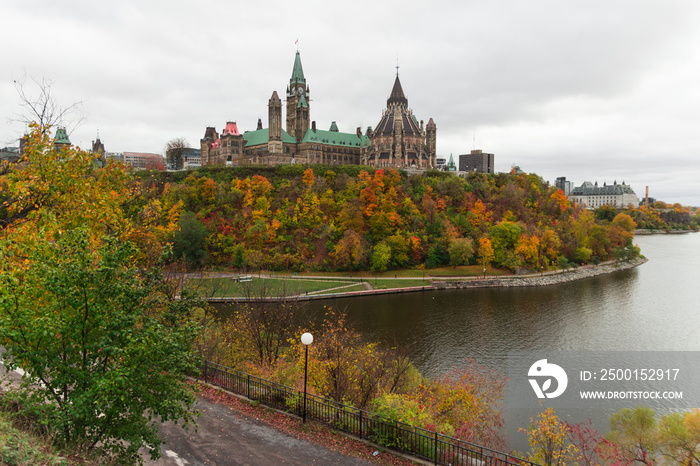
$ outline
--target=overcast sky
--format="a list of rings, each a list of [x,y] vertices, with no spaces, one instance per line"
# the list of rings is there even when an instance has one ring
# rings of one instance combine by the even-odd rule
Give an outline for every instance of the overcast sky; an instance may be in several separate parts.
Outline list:
[[[283,99],[298,46],[311,96],[311,119],[326,130],[333,120],[345,132],[377,125],[393,84],[398,59],[400,78],[409,104],[418,119],[437,123],[437,156],[456,157],[475,148],[494,153],[497,171],[509,171],[512,164],[552,182],[563,175],[578,186],[584,181],[630,183],[641,199],[648,184],[652,198],[700,207],[700,2],[667,0],[505,1],[298,2],[280,1],[90,1],[0,0],[3,36],[0,46],[0,146],[11,145],[24,131],[22,124],[9,121],[21,110],[13,81],[25,77],[25,92],[38,93],[32,79],[51,79],[53,94],[64,107],[81,100],[84,121],[70,136],[72,142],[87,149],[98,132],[108,151],[163,152],[168,140],[182,136],[195,148],[209,124],[221,131],[228,120],[236,121],[241,131],[254,130],[259,117],[267,128],[267,101],[275,89]]]

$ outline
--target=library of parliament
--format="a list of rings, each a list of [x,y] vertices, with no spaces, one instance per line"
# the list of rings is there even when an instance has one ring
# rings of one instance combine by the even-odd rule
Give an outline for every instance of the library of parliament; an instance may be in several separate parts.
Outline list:
[[[202,165],[285,164],[295,163],[310,164],[359,164],[377,167],[384,167],[424,169],[436,168],[436,125],[431,117],[426,126],[415,117],[410,109],[397,74],[386,108],[375,128],[368,127],[364,133],[359,126],[354,134],[341,132],[333,121],[328,130],[318,129],[316,123],[310,119],[310,100],[309,87],[303,72],[300,55],[297,50],[290,81],[286,90],[286,121],[283,129],[282,102],[276,90],[268,100],[268,127],[264,128],[259,118],[256,130],[240,133],[236,122],[228,121],[220,135],[214,127],[207,127],[201,145]]]

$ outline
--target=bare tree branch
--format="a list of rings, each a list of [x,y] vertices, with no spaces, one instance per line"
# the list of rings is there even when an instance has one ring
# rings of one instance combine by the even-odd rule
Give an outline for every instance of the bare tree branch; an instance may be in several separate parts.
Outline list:
[[[66,107],[60,106],[52,92],[53,81],[47,78],[38,79],[31,78],[32,82],[38,87],[38,95],[26,90],[26,74],[21,77],[14,80],[14,85],[19,97],[19,105],[22,110],[15,114],[15,118],[9,120],[13,122],[20,122],[27,126],[33,122],[39,124],[43,133],[55,126],[63,126],[69,135],[82,124],[86,117],[81,114],[76,116],[71,115],[79,110],[84,101],[77,101]]]

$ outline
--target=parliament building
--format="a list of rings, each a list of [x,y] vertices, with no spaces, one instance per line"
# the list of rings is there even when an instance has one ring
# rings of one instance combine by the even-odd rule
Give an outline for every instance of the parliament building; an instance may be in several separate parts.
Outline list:
[[[398,73],[384,111],[375,129],[368,127],[364,133],[359,126],[354,133],[342,133],[333,121],[328,130],[319,129],[310,116],[310,90],[304,75],[299,52],[297,50],[291,78],[286,90],[286,121],[283,129],[282,102],[276,90],[268,100],[268,127],[264,128],[259,118],[256,130],[241,133],[236,122],[228,121],[220,135],[214,127],[207,127],[201,142],[201,165],[220,165],[231,166],[249,164],[267,164],[271,165],[296,163],[309,164],[359,164],[377,167],[386,167],[423,169],[436,168],[436,125],[431,117],[426,126],[415,117],[403,92]]]

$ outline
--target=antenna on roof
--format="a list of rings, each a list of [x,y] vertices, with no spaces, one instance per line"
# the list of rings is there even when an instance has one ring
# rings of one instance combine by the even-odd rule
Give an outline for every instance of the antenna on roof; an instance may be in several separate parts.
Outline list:
[[[473,133],[473,150],[477,149],[476,148],[475,143],[475,133]]]
[[[396,73],[397,78],[399,75],[398,55],[397,54],[397,58],[396,63],[397,61],[396,70],[397,70]]]

